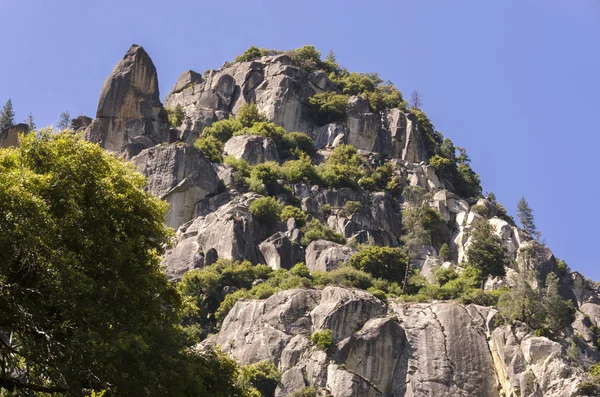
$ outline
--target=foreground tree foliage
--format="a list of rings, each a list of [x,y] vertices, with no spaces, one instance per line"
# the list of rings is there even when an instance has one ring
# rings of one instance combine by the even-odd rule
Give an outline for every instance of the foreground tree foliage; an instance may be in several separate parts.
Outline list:
[[[37,137],[32,134],[22,139],[20,149],[0,149],[0,312],[0,395],[52,395],[85,396],[105,390],[105,396],[227,396],[244,395],[244,390],[237,383],[237,363],[216,352],[195,353],[180,326],[181,299],[159,268],[159,262],[170,235],[163,221],[167,205],[144,191],[144,178],[127,165],[73,134],[42,131]]]

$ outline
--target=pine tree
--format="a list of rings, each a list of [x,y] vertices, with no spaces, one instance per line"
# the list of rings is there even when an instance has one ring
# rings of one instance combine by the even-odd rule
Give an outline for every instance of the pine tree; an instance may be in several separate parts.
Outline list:
[[[336,63],[336,58],[334,53],[331,49],[326,56],[326,61],[333,63]]]
[[[33,118],[32,113],[29,113],[27,117],[24,121],[24,123],[28,125],[29,132],[30,131],[32,131],[36,129],[36,126]]]
[[[518,203],[517,210],[518,216],[525,231],[535,238],[539,238],[539,232],[538,232],[534,222],[533,212],[528,203],[523,196],[522,196]]]
[[[8,99],[8,100],[1,111],[0,112],[0,130],[2,130],[10,127],[14,125],[14,118],[15,114],[14,113],[12,104],[11,99]]]
[[[58,124],[57,122],[57,129],[61,131],[69,128],[70,120],[70,113],[67,111],[60,113]]]

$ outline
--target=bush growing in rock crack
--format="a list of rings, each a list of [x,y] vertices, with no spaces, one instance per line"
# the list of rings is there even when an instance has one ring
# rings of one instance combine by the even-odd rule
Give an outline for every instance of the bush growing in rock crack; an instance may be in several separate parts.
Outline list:
[[[174,128],[176,128],[180,126],[183,122],[185,118],[185,112],[182,106],[183,105],[177,104],[175,108],[169,109],[171,108],[165,108],[170,126]]]
[[[327,351],[331,350],[333,346],[333,342],[332,331],[330,328],[325,330],[320,330],[313,333],[311,337],[311,343],[318,348],[322,350]]]

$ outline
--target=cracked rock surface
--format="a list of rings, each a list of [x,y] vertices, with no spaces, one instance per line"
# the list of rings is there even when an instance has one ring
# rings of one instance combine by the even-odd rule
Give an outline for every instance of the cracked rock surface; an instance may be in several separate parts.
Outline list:
[[[282,397],[309,385],[315,386],[321,394],[335,397],[434,396],[573,396],[584,375],[569,368],[559,343],[525,333],[519,335],[508,326],[494,327],[497,311],[493,308],[447,302],[421,303],[383,302],[364,291],[328,286],[322,290],[302,289],[282,291],[265,300],[239,300],[224,321],[221,331],[203,343],[207,345],[220,345],[224,351],[245,364],[270,359],[283,374],[275,396]],[[334,346],[326,352],[312,345],[310,339],[313,332],[331,328]]]

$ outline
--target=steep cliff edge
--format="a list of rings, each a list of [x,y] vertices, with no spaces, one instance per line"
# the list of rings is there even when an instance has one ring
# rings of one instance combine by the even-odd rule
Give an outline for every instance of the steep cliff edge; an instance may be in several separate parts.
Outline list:
[[[338,396],[576,396],[590,379],[589,368],[600,359],[597,328],[600,320],[600,291],[597,284],[570,270],[533,236],[520,229],[493,196],[483,196],[478,176],[471,169],[466,152],[438,133],[422,110],[408,106],[394,86],[385,84],[376,75],[351,73],[307,47],[286,53],[255,49],[223,67],[200,74],[190,70],[183,73],[162,106],[159,100],[156,70],[146,51],[134,45],[108,78],[102,90],[96,119],[85,129],[85,138],[129,159],[147,177],[149,191],[171,204],[166,223],[176,230],[175,241],[163,260],[168,279],[197,287],[185,297],[192,304],[183,325],[196,327],[202,347],[218,346],[245,365],[270,360],[282,375],[274,395],[285,396],[314,386],[316,394]],[[561,301],[568,301],[577,311],[569,325],[554,329],[536,315],[509,318],[498,311],[499,296],[525,287],[539,302],[549,295],[554,281]],[[478,235],[488,231],[487,245],[503,255],[499,269],[473,259],[473,245],[482,250]],[[377,255],[392,255],[401,265],[386,273],[368,266],[377,261],[385,268],[392,260],[351,261],[370,247],[386,247]],[[313,337],[322,333],[332,340],[320,347]]]

